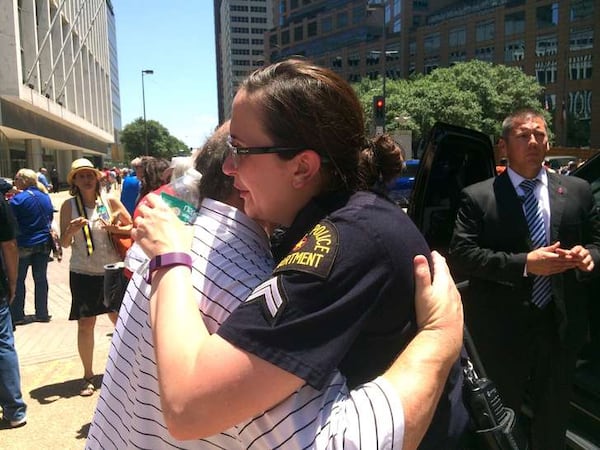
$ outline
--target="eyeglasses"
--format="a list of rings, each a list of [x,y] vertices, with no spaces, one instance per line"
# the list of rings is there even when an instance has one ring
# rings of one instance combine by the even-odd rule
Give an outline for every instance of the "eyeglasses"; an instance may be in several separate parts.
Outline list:
[[[277,146],[257,147],[241,147],[235,146],[228,141],[228,146],[230,151],[232,155],[237,156],[241,156],[258,154],[277,153],[299,151],[306,149],[303,147],[281,147]]]

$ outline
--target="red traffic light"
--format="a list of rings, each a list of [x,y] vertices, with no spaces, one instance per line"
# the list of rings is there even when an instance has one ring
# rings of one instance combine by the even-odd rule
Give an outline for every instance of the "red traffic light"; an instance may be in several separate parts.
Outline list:
[[[376,107],[378,108],[382,108],[384,105],[384,100],[382,99],[377,99],[376,103]]]

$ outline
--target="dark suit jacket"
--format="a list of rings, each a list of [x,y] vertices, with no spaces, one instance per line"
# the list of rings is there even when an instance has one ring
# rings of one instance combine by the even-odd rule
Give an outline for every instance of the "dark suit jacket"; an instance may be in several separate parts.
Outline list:
[[[506,171],[499,176],[473,185],[463,190],[450,249],[450,259],[454,268],[469,276],[470,287],[465,299],[466,321],[474,336],[484,334],[505,350],[505,357],[517,360],[526,357],[514,358],[522,348],[528,332],[527,314],[531,297],[532,277],[523,277],[527,253],[532,250],[528,229],[521,202]],[[590,186],[586,181],[577,178],[548,173],[550,209],[551,213],[550,242],[560,241],[562,248],[570,248],[580,243],[590,250],[595,264],[594,272],[590,275],[574,269],[551,277],[556,320],[561,344],[570,351],[577,351],[587,337],[587,306],[589,291],[584,280],[600,273],[600,221]]]

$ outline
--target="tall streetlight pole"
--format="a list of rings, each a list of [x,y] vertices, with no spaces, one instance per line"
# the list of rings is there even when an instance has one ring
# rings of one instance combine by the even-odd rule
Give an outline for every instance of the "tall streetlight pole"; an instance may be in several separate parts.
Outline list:
[[[154,71],[150,69],[146,69],[141,71],[142,79],[142,89],[143,111],[144,128],[145,150],[145,155],[149,155],[148,144],[148,139],[147,126],[146,117],[145,100],[144,79],[144,75],[150,75],[154,73]]]
[[[386,102],[386,62],[387,58],[386,47],[386,33],[385,10],[385,0],[381,0],[376,3],[367,2],[367,11],[373,11],[376,9],[381,9],[382,19],[381,42],[381,49],[380,56],[382,59],[382,94],[384,101],[384,109]],[[382,132],[385,132],[385,122],[384,120]]]

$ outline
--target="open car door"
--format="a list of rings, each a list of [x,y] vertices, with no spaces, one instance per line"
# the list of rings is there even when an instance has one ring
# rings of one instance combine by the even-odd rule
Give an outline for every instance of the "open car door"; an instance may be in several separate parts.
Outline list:
[[[461,190],[468,185],[496,176],[493,147],[489,137],[479,132],[439,122],[434,125],[429,135],[415,179],[415,183],[407,213],[424,235],[431,248],[446,256],[453,230]]]

